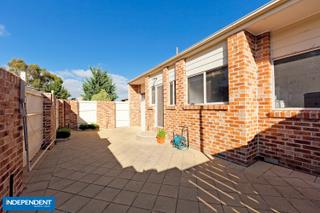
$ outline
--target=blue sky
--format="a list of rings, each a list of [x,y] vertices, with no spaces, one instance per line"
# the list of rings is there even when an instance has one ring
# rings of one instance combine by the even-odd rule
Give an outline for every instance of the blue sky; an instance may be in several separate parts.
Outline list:
[[[35,63],[52,71],[63,77],[66,86],[71,92],[73,97],[77,97],[81,92],[81,83],[85,77],[91,76],[87,69],[91,66],[99,66],[107,70],[111,74],[118,88],[120,98],[126,97],[126,84],[128,80],[156,65],[175,54],[175,46],[182,50],[203,39],[218,30],[268,2],[268,0],[184,0],[152,0],[69,0],[1,0],[0,27],[0,65],[4,66],[11,58],[22,58],[28,63]]]

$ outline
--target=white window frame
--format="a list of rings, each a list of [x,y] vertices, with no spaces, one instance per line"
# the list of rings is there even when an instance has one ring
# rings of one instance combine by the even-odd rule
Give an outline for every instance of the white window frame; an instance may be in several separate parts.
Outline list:
[[[149,105],[151,106],[155,106],[156,100],[156,98],[157,86],[153,85],[151,86],[150,87],[150,99],[149,97],[150,101],[149,99]],[[155,103],[152,103],[152,87],[156,88],[155,89],[155,98],[154,96],[155,100]]]
[[[320,108],[314,108],[296,107],[292,107],[276,108],[275,105],[276,100],[275,89],[275,70],[274,61],[275,61],[287,58],[305,53],[311,52],[316,50],[320,50],[319,48],[314,48],[316,49],[307,50],[284,56],[272,59],[271,62],[271,68],[272,86],[272,110],[275,111],[287,111],[304,110],[320,110]]]
[[[187,105],[222,105],[230,103],[228,102],[230,101],[224,102],[207,102],[207,98],[206,83],[206,73],[214,70],[218,70],[219,68],[228,67],[228,65],[224,65],[213,69],[200,72],[199,73],[188,76],[186,76],[186,95]],[[189,103],[189,97],[188,93],[189,83],[189,78],[196,76],[198,76],[199,75],[203,75],[203,88],[204,92],[203,99],[204,97],[203,103]],[[228,68],[228,72],[229,74],[229,70]],[[228,81],[228,85],[229,87],[229,83]],[[229,77],[228,80],[229,82]],[[228,92],[229,94],[229,91]]]
[[[169,96],[168,105],[171,106],[175,106],[176,104],[176,93],[175,95],[176,91],[176,80],[173,80],[169,82]],[[173,101],[174,103],[172,104],[170,103],[171,99],[171,95],[170,91],[171,87],[170,84],[173,83],[173,94],[172,92],[173,96]]]

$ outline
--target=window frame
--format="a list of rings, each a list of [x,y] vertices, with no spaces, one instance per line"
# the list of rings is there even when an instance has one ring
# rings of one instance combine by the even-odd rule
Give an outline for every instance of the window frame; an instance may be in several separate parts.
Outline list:
[[[150,106],[155,106],[156,102],[156,91],[157,93],[156,89],[157,90],[155,85],[154,85],[150,87]],[[153,95],[152,97],[153,93],[152,89],[153,89],[154,87],[154,104],[153,101]]]
[[[229,74],[228,64],[227,64],[215,68],[203,71],[189,76],[186,76],[186,100],[188,105],[219,105],[228,104],[229,102],[230,101],[220,102],[207,102],[207,97],[206,80],[206,76],[207,72],[211,72],[213,71],[222,69],[227,68],[228,76]],[[189,78],[196,76],[198,76],[199,75],[203,75],[203,99],[204,99],[202,103],[189,103]],[[228,89],[229,87],[229,77],[228,79]],[[229,89],[228,91],[228,100],[229,98]]]
[[[169,101],[168,105],[171,106],[175,106],[176,104],[176,80],[171,80],[173,81],[169,81]],[[171,87],[171,83],[173,83],[173,88],[172,86],[173,90],[172,92],[173,96],[173,102],[171,105],[171,91],[170,93]]]
[[[288,55],[279,57],[277,58],[272,58],[271,63],[271,68],[272,88],[272,110],[275,111],[288,111],[305,110],[309,111],[316,110],[320,110],[320,108],[302,107],[292,107],[276,108],[276,103],[275,84],[275,61],[281,60],[307,53],[309,52],[318,51],[320,50],[320,48],[314,48],[316,49],[311,49],[303,51]]]

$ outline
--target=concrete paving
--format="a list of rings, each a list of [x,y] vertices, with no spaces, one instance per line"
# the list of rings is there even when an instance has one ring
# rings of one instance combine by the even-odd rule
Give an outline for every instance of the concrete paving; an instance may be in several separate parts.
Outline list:
[[[31,173],[25,174],[25,189],[21,195],[54,195],[56,199],[56,212],[176,212],[291,212],[320,212],[320,178],[263,162],[257,162],[249,167],[243,167],[218,158],[209,158],[201,153],[194,150],[180,151],[173,148],[168,144],[161,145],[154,143],[136,140],[135,134],[138,129],[130,128],[120,128],[111,130],[77,132],[73,132],[70,140],[58,143],[44,157]]]

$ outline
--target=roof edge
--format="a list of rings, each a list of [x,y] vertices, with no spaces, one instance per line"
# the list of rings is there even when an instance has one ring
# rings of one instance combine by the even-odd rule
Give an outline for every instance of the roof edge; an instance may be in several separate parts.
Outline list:
[[[172,57],[157,65],[143,73],[137,76],[128,82],[128,84],[130,84],[135,81],[144,76],[164,66],[165,66],[173,61],[183,57],[184,56],[194,50],[224,35],[233,30],[237,29],[258,17],[268,12],[269,12],[278,7],[285,4],[286,3],[290,1],[288,0],[274,0],[258,8],[246,15],[217,31],[209,36],[186,49],[180,53]]]

